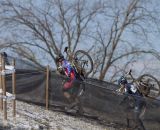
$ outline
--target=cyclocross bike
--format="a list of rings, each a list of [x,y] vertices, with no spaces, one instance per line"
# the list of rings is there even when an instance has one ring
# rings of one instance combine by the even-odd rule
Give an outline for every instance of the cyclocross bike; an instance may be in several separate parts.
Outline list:
[[[158,80],[153,76],[149,74],[144,74],[138,77],[137,79],[133,77],[132,73],[130,72],[132,72],[131,69],[128,73],[128,74],[131,78],[133,83],[135,83],[137,88],[142,94],[143,96],[153,98],[158,98],[156,97],[160,96],[160,84]]]

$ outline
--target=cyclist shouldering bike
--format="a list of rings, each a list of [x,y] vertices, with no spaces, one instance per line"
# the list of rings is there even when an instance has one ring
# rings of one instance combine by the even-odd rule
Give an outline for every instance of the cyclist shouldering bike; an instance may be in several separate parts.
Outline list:
[[[134,107],[135,111],[139,112],[141,107],[141,105],[143,102],[142,97],[143,99],[143,96],[139,91],[136,86],[132,83],[128,83],[127,79],[123,76],[122,75],[118,81],[118,85],[122,86],[120,87],[121,88],[117,90],[120,92],[122,92],[127,96],[133,96],[135,100],[135,109]]]
[[[60,54],[56,59],[56,61],[59,67],[60,73],[64,73],[68,78],[68,80],[64,83],[62,91],[64,96],[67,100],[70,105],[67,107],[65,108],[68,109],[68,110],[73,108],[77,106],[78,106],[78,108],[77,112],[82,115],[83,111],[80,101],[79,97],[77,96],[79,91],[81,82],[78,74],[75,69],[70,63],[70,62],[66,60],[62,54]]]

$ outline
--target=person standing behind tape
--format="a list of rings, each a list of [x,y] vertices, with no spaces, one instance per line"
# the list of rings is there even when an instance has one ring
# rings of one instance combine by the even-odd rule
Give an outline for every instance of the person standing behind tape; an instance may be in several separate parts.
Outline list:
[[[10,65],[10,64],[8,60],[8,56],[6,52],[2,52],[1,54],[3,59],[4,58],[5,65]]]

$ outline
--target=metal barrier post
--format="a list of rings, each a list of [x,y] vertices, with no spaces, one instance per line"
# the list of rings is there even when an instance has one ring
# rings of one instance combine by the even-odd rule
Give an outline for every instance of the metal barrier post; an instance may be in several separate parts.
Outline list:
[[[45,90],[46,94],[46,110],[48,110],[48,102],[49,94],[48,96],[49,83],[49,64],[46,69],[46,92]]]

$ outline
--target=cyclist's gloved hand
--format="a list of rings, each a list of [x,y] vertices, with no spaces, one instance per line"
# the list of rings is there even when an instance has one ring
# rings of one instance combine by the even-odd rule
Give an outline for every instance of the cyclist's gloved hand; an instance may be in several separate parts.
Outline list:
[[[117,93],[121,92],[120,89],[116,89],[116,92],[119,92]]]
[[[60,66],[56,68],[58,69],[56,70],[62,70],[63,69],[62,66]]]

